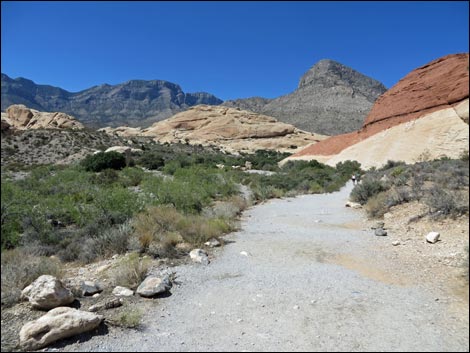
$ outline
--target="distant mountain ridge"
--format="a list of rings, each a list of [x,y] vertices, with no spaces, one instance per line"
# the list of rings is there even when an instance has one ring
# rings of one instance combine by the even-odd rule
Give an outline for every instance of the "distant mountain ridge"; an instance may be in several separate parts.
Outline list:
[[[275,117],[283,122],[291,124],[303,130],[322,134],[333,135],[354,131],[360,128],[376,99],[388,89],[380,82],[362,74],[355,70],[333,60],[325,59],[319,61],[302,76],[296,90],[289,94],[273,99],[256,97],[226,101],[223,105],[247,110]]]
[[[198,104],[217,105],[222,104],[222,100],[209,93],[203,92],[185,93],[179,85],[164,80],[131,80],[121,84],[113,85],[105,84],[89,88],[79,92],[73,93],[60,88],[48,85],[39,85],[30,80],[23,78],[12,79],[2,72],[1,77],[1,110],[5,111],[11,104],[22,104],[30,108],[42,111],[58,111],[73,115],[83,123],[91,127],[118,126],[122,125],[137,126],[147,126],[157,121],[163,120],[179,112]]]

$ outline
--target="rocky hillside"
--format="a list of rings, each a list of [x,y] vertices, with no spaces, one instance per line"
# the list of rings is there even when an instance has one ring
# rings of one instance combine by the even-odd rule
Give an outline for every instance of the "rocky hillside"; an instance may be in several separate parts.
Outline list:
[[[294,92],[274,99],[268,99],[257,97],[223,102],[223,106],[236,107],[275,117],[281,121],[294,125],[303,130],[329,135],[337,135],[359,129],[377,98],[386,91],[386,87],[379,82],[333,60],[322,60],[317,63],[301,77],[298,87]]]
[[[1,78],[1,108],[4,112],[7,107],[13,104],[23,104],[28,107],[42,111],[60,111],[74,116],[89,127],[97,127],[127,125],[132,126],[148,126],[155,122],[169,117],[192,106],[200,104],[217,105],[223,102],[211,94],[202,92],[194,93],[184,93],[179,85],[167,81],[157,80],[146,81],[142,80],[133,80],[117,85],[109,85],[105,84],[97,86],[75,93],[69,92],[60,88],[47,85],[37,85],[32,81],[22,78],[13,79],[2,73]]]
[[[444,156],[455,158],[468,151],[469,137],[468,123],[469,109],[469,53],[463,53],[442,57],[414,70],[378,99],[359,131],[332,137],[302,150],[288,159],[314,159],[333,165],[340,161],[351,159],[359,161],[363,167],[378,167],[390,160],[401,160],[411,164],[420,159],[432,159]]]
[[[73,117],[61,112],[40,112],[36,110],[28,108],[23,105],[13,105],[8,107],[6,113],[2,113],[1,122],[2,120],[2,131],[10,129],[26,130],[33,129],[82,129],[85,127]]]
[[[252,152],[259,149],[266,149],[292,153],[298,148],[323,140],[326,136],[315,134],[300,130],[292,125],[280,122],[273,118],[268,116],[233,108],[218,106],[199,105],[163,121],[158,122],[146,129],[141,129],[121,127],[115,129],[109,128],[101,129],[108,133],[126,137],[139,135],[153,137],[160,143],[187,143],[193,145],[216,146],[228,152]]]

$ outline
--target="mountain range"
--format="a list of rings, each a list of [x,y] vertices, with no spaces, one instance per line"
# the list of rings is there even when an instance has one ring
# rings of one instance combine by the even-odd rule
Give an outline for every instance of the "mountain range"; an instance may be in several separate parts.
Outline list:
[[[105,84],[93,87],[79,92],[73,93],[60,88],[47,85],[39,85],[30,80],[23,78],[12,79],[2,72],[1,79],[1,110],[5,111],[11,104],[22,104],[30,108],[42,111],[59,111],[72,115],[89,127],[117,126],[121,125],[138,126],[149,125],[156,121],[163,120],[192,106],[200,104],[217,105],[224,102],[211,94],[203,92],[191,93],[185,93],[179,85],[167,81],[157,80],[133,80],[117,85],[111,85]]]
[[[224,101],[207,92],[185,93],[178,84],[160,80],[132,80],[121,84],[113,85],[104,84],[74,93],[53,86],[36,84],[32,81],[24,78],[13,79],[2,73],[1,78],[1,108],[4,112],[11,104],[22,104],[28,107],[42,111],[59,111],[72,115],[85,125],[96,128],[108,126],[115,127],[122,125],[146,127],[196,105],[220,105],[247,110],[274,117],[281,121],[306,131],[328,135],[335,135],[356,130],[360,127],[376,99],[386,91],[386,87],[381,83],[333,60],[324,59],[318,62],[302,76],[296,90],[286,95],[272,99],[257,97]]]

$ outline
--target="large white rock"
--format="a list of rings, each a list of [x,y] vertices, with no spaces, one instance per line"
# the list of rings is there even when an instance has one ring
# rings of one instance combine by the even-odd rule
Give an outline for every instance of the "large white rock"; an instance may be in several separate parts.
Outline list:
[[[22,348],[29,351],[42,348],[55,341],[95,329],[100,324],[104,317],[93,313],[82,311],[68,307],[59,307],[49,311],[48,313],[36,320],[27,323],[20,329],[20,344]]]
[[[209,264],[209,260],[207,254],[204,250],[200,249],[193,249],[190,253],[190,257],[194,263],[195,262],[200,263],[205,265]]]
[[[42,275],[36,279],[33,283],[28,286],[23,290],[21,295],[22,299],[28,299],[33,308],[47,310],[61,306],[68,305],[74,301],[74,297],[72,293],[69,289],[65,288],[61,281],[55,277],[50,275]]]
[[[165,276],[162,278],[154,276],[148,276],[139,286],[136,291],[136,293],[143,297],[151,297],[156,295],[162,293],[166,292],[171,289],[172,285],[171,280],[170,282],[169,276]]]
[[[426,236],[426,241],[430,243],[436,243],[438,240],[440,236],[440,233],[436,232],[429,232]]]

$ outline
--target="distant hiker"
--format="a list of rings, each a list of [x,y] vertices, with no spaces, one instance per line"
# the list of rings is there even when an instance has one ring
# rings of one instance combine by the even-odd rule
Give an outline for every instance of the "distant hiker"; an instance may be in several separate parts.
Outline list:
[[[354,185],[356,185],[356,176],[354,173],[351,178]]]

